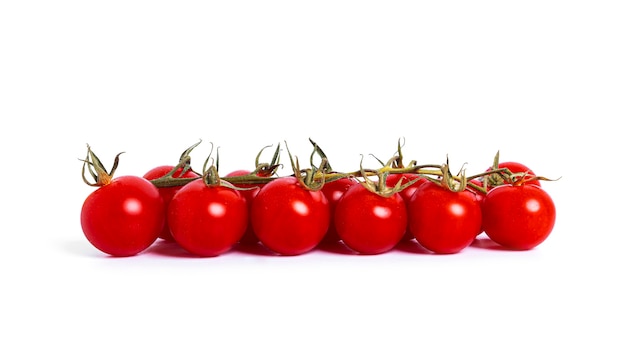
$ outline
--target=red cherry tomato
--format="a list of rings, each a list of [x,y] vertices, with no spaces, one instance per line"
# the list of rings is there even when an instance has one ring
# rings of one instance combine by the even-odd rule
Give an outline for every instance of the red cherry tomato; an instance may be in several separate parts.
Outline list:
[[[417,189],[409,203],[409,227],[411,232],[422,246],[435,253],[444,254],[450,254],[459,252],[471,244],[481,229],[481,208],[474,195],[471,191],[453,192],[434,182],[426,182]]]
[[[245,200],[237,190],[221,185],[207,186],[201,178],[182,187],[173,197],[168,208],[168,218],[170,229],[175,240],[178,244],[189,252],[198,256],[209,257],[217,256],[230,250],[242,237],[246,229],[248,221],[248,209]]]
[[[81,211],[81,226],[86,237],[91,244],[101,251],[113,256],[130,256],[138,254],[149,247],[157,238],[163,227],[165,210],[164,204],[157,187],[144,178],[135,176],[120,176],[112,180],[109,184],[102,186],[93,192],[85,199]]]
[[[334,222],[334,212],[338,201],[350,187],[358,183],[354,178],[340,178],[340,179],[325,183],[321,190],[328,200],[330,209],[330,222],[328,230],[322,242],[329,243],[337,242],[340,240]]]
[[[312,191],[301,186],[296,178],[289,176],[274,180],[262,187],[254,199],[252,204],[251,219],[254,232],[262,243],[269,249],[279,254],[286,255],[297,255],[312,251],[321,241],[329,228],[330,214],[329,203],[322,191]]]
[[[395,187],[399,181],[403,185],[415,179],[418,180],[400,192],[399,193],[407,205],[411,197],[420,185],[428,181],[427,179],[417,174],[411,173],[405,174],[389,174],[386,179],[386,185],[389,187]],[[403,238],[406,240],[411,240],[415,238],[411,233],[407,222],[407,228]]]
[[[504,185],[494,188],[487,193],[483,206],[483,228],[489,238],[506,248],[517,250],[526,250],[534,248],[545,240],[552,231],[556,218],[556,209],[552,199],[545,190],[535,185],[524,184],[520,186]]]
[[[249,212],[250,214],[253,200],[261,188],[265,184],[254,184],[236,183],[232,184],[240,188],[245,188],[245,190],[239,190],[240,194],[245,198],[248,206]],[[251,218],[250,216],[248,225],[246,231],[240,241],[241,243],[248,244],[254,244],[258,242],[258,239],[253,230],[251,223]],[[226,177],[243,176],[250,175],[251,171],[242,169],[233,171],[227,174]]]
[[[386,252],[395,247],[402,238],[407,228],[407,211],[405,203],[400,194],[396,193],[388,197],[384,197],[369,190],[361,184],[355,184],[347,190],[337,203],[334,216],[334,220],[338,235],[343,241],[345,245],[362,254],[378,254]]]
[[[163,165],[155,167],[144,174],[143,177],[149,180],[157,179],[169,173],[175,166]],[[169,204],[175,193],[183,187],[181,186],[174,187],[160,187],[159,192],[165,204],[165,213]],[[166,215],[164,215],[165,219],[165,223],[162,230],[159,235],[159,237],[165,240],[174,241],[169,228]],[[185,174],[181,175],[182,169],[179,169],[171,175],[174,177],[179,178],[195,178],[199,176],[192,171],[188,169]]]
[[[476,202],[480,205],[482,211],[482,208],[485,196],[485,193],[482,192],[474,189],[470,187],[468,187],[465,189],[473,194],[474,194]],[[472,183],[478,186],[482,187],[483,185],[481,181],[477,179],[472,179],[468,181],[468,182]],[[478,233],[477,236],[484,232],[482,226],[482,221],[481,224],[481,228]]]
[[[509,161],[509,162],[499,162],[499,168],[506,168],[513,173],[525,173],[531,177],[536,175],[532,170],[525,165],[518,162]],[[531,180],[525,181],[525,184],[541,186],[540,180],[535,179]],[[490,188],[503,184],[504,180],[495,179],[498,181],[496,184],[489,184]],[[486,170],[489,171],[493,169],[491,167]]]

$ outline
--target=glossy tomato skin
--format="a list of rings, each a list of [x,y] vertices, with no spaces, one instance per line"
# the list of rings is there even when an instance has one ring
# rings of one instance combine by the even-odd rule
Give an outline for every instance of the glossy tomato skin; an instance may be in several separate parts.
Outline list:
[[[481,208],[474,194],[466,190],[461,192],[453,192],[434,182],[426,182],[417,189],[409,203],[409,227],[411,232],[423,247],[437,254],[451,254],[459,252],[471,244],[481,229],[482,217]]]
[[[276,253],[283,255],[299,255],[311,251],[321,242],[328,229],[330,220],[330,210],[328,201],[322,192],[308,190],[301,186],[295,177],[288,176],[273,180],[262,188],[254,199],[252,206],[251,217],[253,229],[262,244]]]
[[[245,200],[237,190],[223,186],[207,186],[201,178],[186,185],[175,194],[170,203],[168,210],[168,218],[170,229],[175,241],[186,250],[195,255],[205,257],[212,257],[220,255],[230,250],[241,238],[245,232],[248,221],[248,209]]]
[[[399,192],[407,207],[411,197],[420,185],[428,181],[427,179],[417,174],[411,173],[407,173],[405,174],[389,174],[386,179],[386,185],[393,188],[399,181],[403,185],[416,179],[418,180],[406,188]],[[407,228],[403,238],[406,240],[411,240],[415,238],[411,233],[407,222]]]
[[[348,189],[358,183],[355,179],[346,177],[333,181],[324,184],[323,188],[321,190],[324,194],[329,202],[330,214],[330,221],[328,230],[322,242],[329,243],[339,242],[340,238],[334,224],[334,212],[338,201]]]
[[[85,199],[81,211],[81,225],[84,233],[89,242],[99,250],[112,256],[122,257],[135,255],[147,249],[158,237],[164,223],[164,203],[157,188],[146,179],[136,176],[120,176],[112,180],[109,184],[102,186],[93,192]]]
[[[397,192],[389,197],[384,197],[369,190],[361,184],[357,183],[348,189],[338,202],[336,206],[334,217],[335,226],[338,234],[346,246],[359,253],[372,255],[387,252],[397,245],[405,233],[407,226],[407,211],[405,202]]]
[[[240,194],[245,198],[248,206],[249,214],[251,213],[251,209],[253,200],[263,185],[264,184],[254,184],[232,183],[236,186],[240,188],[244,188],[246,190],[239,190]],[[258,239],[252,228],[251,221],[251,217],[249,217],[248,225],[245,232],[240,241],[241,243],[248,244],[253,244],[258,243]],[[225,177],[241,176],[250,175],[252,171],[242,169],[229,172]]]
[[[152,168],[142,176],[148,180],[158,179],[168,173],[175,167],[169,165],[163,165]],[[168,206],[175,193],[183,187],[181,186],[174,187],[164,187],[158,188],[165,205],[165,211],[167,211]],[[170,232],[166,214],[164,215],[165,221],[164,225],[159,235],[159,238],[169,241],[173,241],[174,240]],[[181,175],[182,169],[179,169],[171,175],[174,177],[191,178],[197,178],[199,176],[190,170]]]
[[[556,218],[556,208],[552,199],[544,189],[535,185],[524,184],[520,186],[504,185],[494,188],[487,193],[483,206],[483,227],[487,236],[497,243],[508,249],[519,250],[529,250],[542,243],[550,234],[554,226]]]

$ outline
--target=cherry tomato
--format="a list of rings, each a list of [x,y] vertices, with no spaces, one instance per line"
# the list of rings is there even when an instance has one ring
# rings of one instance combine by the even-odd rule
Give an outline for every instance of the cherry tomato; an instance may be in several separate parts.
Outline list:
[[[411,173],[405,174],[389,174],[386,179],[386,185],[389,187],[394,187],[399,181],[403,185],[417,178],[417,181],[412,184],[400,192],[399,193],[407,205],[411,197],[420,185],[428,181],[427,179],[417,174]],[[411,240],[415,238],[411,233],[407,222],[407,228],[403,238],[407,240]]]
[[[254,198],[264,184],[254,184],[234,183],[232,184],[240,188],[245,188],[245,190],[239,190],[240,194],[245,198],[248,206],[249,214],[251,211],[252,203]],[[241,243],[248,244],[254,244],[258,242],[258,239],[252,228],[251,221],[251,217],[249,217],[248,225],[244,234],[240,241]],[[233,171],[227,174],[226,177],[251,175],[251,171],[242,169]]]
[[[552,199],[545,190],[535,185],[524,184],[520,186],[504,185],[494,188],[487,193],[483,206],[483,225],[485,233],[495,242],[507,248],[517,250],[526,250],[534,248],[545,240],[552,231],[556,218],[556,209]]]
[[[346,191],[352,186],[358,183],[354,178],[342,178],[325,183],[321,190],[328,200],[330,209],[330,222],[328,230],[322,242],[328,243],[337,242],[340,240],[334,222],[334,213],[336,206],[336,204]]]
[[[173,197],[168,208],[168,218],[170,229],[175,240],[178,244],[189,252],[198,256],[209,257],[217,256],[230,250],[242,237],[246,229],[248,221],[248,210],[245,199],[237,190],[221,185],[207,186],[201,178],[191,182],[181,188]]]
[[[453,192],[434,182],[426,182],[418,188],[411,198],[408,206],[409,226],[411,232],[423,247],[435,253],[442,254],[450,254],[459,252],[471,244],[481,229],[481,208],[472,192],[465,190],[461,192]]]
[[[91,244],[101,251],[113,256],[130,256],[138,254],[149,247],[157,238],[163,227],[165,210],[164,203],[156,186],[144,178],[136,176],[120,176],[91,193],[84,201],[81,211],[81,226],[86,237]]]
[[[143,177],[149,180],[157,179],[169,173],[175,166],[163,165],[162,166],[158,166],[146,172]],[[159,192],[164,202],[166,211],[169,204],[175,193],[183,187],[181,186],[174,187],[163,187],[159,188]],[[174,241],[170,231],[166,215],[164,215],[165,219],[165,223],[162,230],[159,235],[159,237],[165,240]],[[172,175],[173,177],[192,178],[198,177],[199,176],[189,169],[185,174],[181,175],[182,169],[177,169]]]
[[[369,190],[360,183],[349,188],[337,203],[334,216],[334,220],[338,235],[343,241],[345,245],[362,254],[378,254],[386,252],[395,247],[402,238],[407,228],[407,211],[405,203],[400,194],[396,193],[388,197],[384,197]]]
[[[526,173],[530,176],[536,176],[536,174],[529,168],[525,165],[518,162],[509,161],[507,162],[499,162],[499,168],[505,168],[509,169],[513,173]],[[540,180],[534,179],[533,180],[529,180],[524,183],[531,185],[541,186]],[[503,184],[504,180],[497,178],[492,177],[491,179],[495,179],[497,184],[489,184],[490,188]],[[491,167],[486,170],[489,171],[493,169]]]
[[[485,193],[481,192],[482,191],[475,190],[470,187],[466,187],[467,191],[472,193],[475,197],[476,202],[480,205],[482,211],[482,208],[485,196]],[[481,181],[477,179],[472,179],[467,182],[470,182],[478,186],[482,187],[483,185]],[[478,233],[477,236],[484,232],[482,226],[482,221],[481,224],[481,228]]]
[[[299,255],[312,250],[319,244],[328,230],[330,219],[330,210],[328,200],[322,192],[309,190],[301,186],[295,177],[289,176],[274,180],[262,187],[254,199],[252,204],[251,219],[254,232],[262,243],[269,249],[281,255]]]

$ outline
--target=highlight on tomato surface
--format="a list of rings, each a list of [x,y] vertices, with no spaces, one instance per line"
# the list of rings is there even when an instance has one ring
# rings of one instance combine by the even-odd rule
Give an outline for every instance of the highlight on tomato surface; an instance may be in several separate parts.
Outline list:
[[[118,162],[119,153],[116,157],[113,170],[109,173],[88,146],[88,154],[83,166],[83,179],[89,184],[98,188],[87,196],[82,206],[80,214],[81,227],[88,241],[97,249],[112,256],[133,256],[147,249],[157,238],[163,229],[165,205],[157,187],[143,177],[130,175],[114,177],[114,173]],[[84,173],[86,169],[90,170],[95,182],[87,181]]]
[[[394,248],[405,234],[407,227],[407,214],[405,202],[399,193],[384,195],[371,188],[368,183],[356,183],[349,188],[337,202],[334,217],[334,224],[338,235],[345,245],[357,252],[363,254],[379,254],[387,252]]]
[[[263,164],[259,160],[264,148],[257,154],[253,167],[231,171],[222,176],[219,171],[219,155],[213,158],[213,147],[199,172],[192,168],[190,155],[199,142],[186,149],[177,162],[154,167],[142,175],[115,176],[122,152],[115,156],[111,170],[107,170],[89,146],[82,162],[82,178],[85,183],[96,188],[84,201],[80,213],[81,228],[88,242],[104,254],[119,257],[133,256],[148,250],[158,238],[196,257],[215,257],[247,246],[264,247],[267,251],[280,256],[298,256],[322,248],[320,244],[341,244],[354,254],[376,255],[393,251],[401,241],[414,242],[425,249],[424,254],[456,254],[471,246],[481,233],[499,247],[517,251],[532,250],[544,242],[552,232],[556,221],[556,206],[541,181],[554,181],[536,173],[521,162],[509,161],[501,162],[497,153],[491,165],[478,174],[468,176],[464,167],[456,174],[452,174],[448,160],[441,164],[419,164],[413,160],[405,164],[400,142],[393,156],[376,168],[363,168],[363,158],[357,170],[345,172],[331,169],[327,154],[311,139],[313,147],[308,167],[301,167],[298,159],[286,148],[291,167],[279,175],[281,147],[279,142],[270,161]]]
[[[412,196],[408,204],[409,212],[409,224],[410,230],[417,242],[430,251],[440,254],[450,254],[460,252],[472,243],[481,230],[482,218],[481,207],[474,194],[468,190],[458,191],[453,191],[436,182],[428,182],[421,185]]]
[[[258,193],[253,201],[251,211],[251,222],[254,232],[262,244],[274,252],[284,255],[298,255],[311,251],[321,242],[329,227],[330,221],[330,210],[329,203],[324,193],[319,190],[311,190],[302,186],[296,177],[290,176],[277,179],[265,185]]]
[[[552,199],[545,190],[534,184],[511,185],[505,184],[492,189],[486,194],[483,205],[483,230],[490,239],[506,248],[517,250],[526,250],[531,249],[545,241],[553,229],[556,219],[556,208]]]
[[[208,257],[220,255],[230,250],[242,237],[248,225],[248,209],[245,198],[225,180],[213,184],[207,183],[205,179],[197,179],[184,186],[175,194],[170,203],[167,212],[167,218],[173,238],[179,245],[189,252],[198,256]]]

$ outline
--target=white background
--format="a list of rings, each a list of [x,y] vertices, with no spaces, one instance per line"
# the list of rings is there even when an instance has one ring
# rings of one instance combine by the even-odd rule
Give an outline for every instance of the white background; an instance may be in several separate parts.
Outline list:
[[[624,130],[620,123],[626,115],[626,11],[621,1],[384,1],[176,1],[5,1],[0,4],[0,84],[2,215],[0,314],[0,351],[23,351],[59,349],[72,351],[323,350],[529,351],[548,350],[623,351],[626,307],[624,301]],[[323,147],[336,170],[357,170],[361,154],[387,159],[395,150],[398,138],[406,138],[404,157],[423,163],[443,163],[448,156],[453,169],[467,168],[469,174],[485,170],[499,149],[502,159],[523,162],[539,174],[560,180],[543,184],[557,205],[557,223],[551,236],[536,249],[525,252],[500,251],[488,246],[471,247],[456,255],[436,256],[404,248],[373,257],[318,251],[295,257],[279,257],[233,251],[216,258],[192,258],[162,243],[132,258],[109,258],[90,246],[80,230],[79,215],[83,200],[93,189],[81,182],[81,162],[88,142],[108,166],[116,153],[124,151],[117,174],[142,174],[154,165],[174,163],[183,150],[200,139],[204,140],[191,157],[199,169],[213,144],[220,147],[220,171],[252,166],[257,152],[266,145],[285,141],[305,165],[310,152],[309,136]]]

